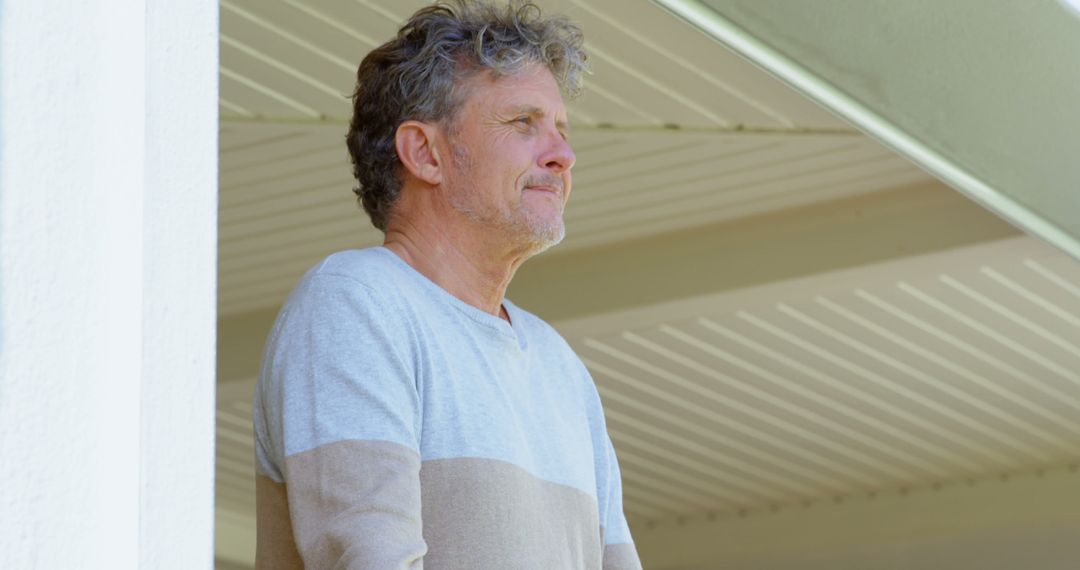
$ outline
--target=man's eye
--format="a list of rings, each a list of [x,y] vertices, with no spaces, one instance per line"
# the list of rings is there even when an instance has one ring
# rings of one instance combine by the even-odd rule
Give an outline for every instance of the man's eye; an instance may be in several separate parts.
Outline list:
[[[531,124],[532,120],[531,117],[525,116],[517,118],[513,122],[518,123],[527,125]]]

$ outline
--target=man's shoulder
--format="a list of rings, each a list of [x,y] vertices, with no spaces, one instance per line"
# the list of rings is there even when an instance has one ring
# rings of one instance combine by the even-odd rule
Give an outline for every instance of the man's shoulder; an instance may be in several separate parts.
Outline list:
[[[373,247],[369,248],[345,250],[333,253],[327,256],[309,270],[305,276],[305,280],[317,278],[327,278],[331,280],[346,280],[371,287],[378,283],[385,281],[386,275],[394,269],[392,261],[383,248]]]
[[[383,248],[374,247],[364,249],[344,250],[328,255],[312,267],[300,278],[283,305],[281,315],[297,312],[301,314],[309,313],[334,312],[344,305],[366,312],[378,311],[382,308],[391,313],[396,312],[396,298],[410,290],[409,281],[392,259],[394,254]]]
[[[367,295],[384,299],[403,294],[407,294],[417,288],[414,279],[401,267],[404,263],[384,247],[372,247],[363,249],[343,250],[329,255],[309,269],[299,281],[292,295],[310,293],[312,289],[321,291],[346,289],[361,292]]]

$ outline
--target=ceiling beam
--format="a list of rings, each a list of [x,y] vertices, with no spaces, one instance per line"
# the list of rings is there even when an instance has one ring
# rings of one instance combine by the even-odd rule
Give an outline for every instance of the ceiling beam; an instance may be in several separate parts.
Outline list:
[[[1019,231],[959,194],[938,183],[928,183],[747,218],[706,227],[560,255],[557,248],[525,264],[515,278],[508,296],[520,305],[552,323],[804,277],[811,275],[1019,236]],[[250,378],[257,374],[263,345],[277,312],[276,307],[220,318],[218,334],[218,382]]]

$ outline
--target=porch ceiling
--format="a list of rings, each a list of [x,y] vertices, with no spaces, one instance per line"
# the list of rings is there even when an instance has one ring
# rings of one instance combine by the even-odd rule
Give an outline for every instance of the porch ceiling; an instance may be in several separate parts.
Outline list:
[[[1075,461],[1080,449],[1080,265],[1008,226],[685,24],[646,1],[543,1],[584,26],[594,70],[582,99],[569,104],[577,161],[566,243],[524,266],[510,294],[518,303],[552,321],[585,360],[599,386],[623,472],[628,514],[637,532],[651,523],[699,513],[733,513],[780,508],[825,499],[1042,469]],[[421,2],[378,0],[335,2],[221,0],[221,186],[219,292],[218,509],[232,520],[252,520],[253,506],[250,394],[261,344],[277,307],[303,271],[329,252],[382,242],[355,202],[344,138],[355,66],[365,52],[389,36]]]

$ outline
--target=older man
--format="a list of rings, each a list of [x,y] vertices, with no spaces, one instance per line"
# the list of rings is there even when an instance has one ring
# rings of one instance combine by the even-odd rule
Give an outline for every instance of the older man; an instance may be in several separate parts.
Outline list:
[[[515,271],[526,259],[561,241],[574,161],[562,94],[577,92],[585,58],[579,29],[562,18],[544,17],[531,3],[502,7],[463,1],[417,11],[394,39],[370,53],[360,65],[348,146],[360,185],[357,192],[374,225],[386,233],[383,247],[334,253],[308,272],[285,304],[269,338],[254,404],[258,467],[258,567],[518,569],[641,568],[622,510],[620,475],[593,381],[565,341],[544,322],[503,298]]]

